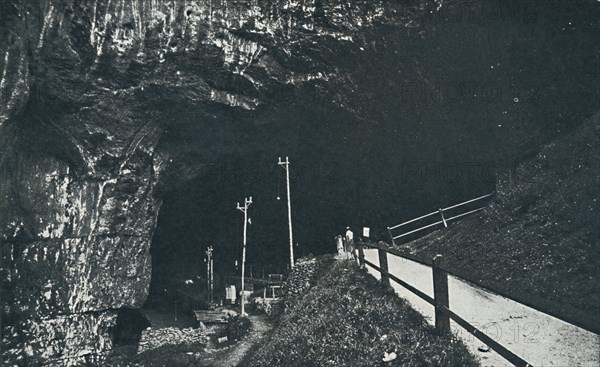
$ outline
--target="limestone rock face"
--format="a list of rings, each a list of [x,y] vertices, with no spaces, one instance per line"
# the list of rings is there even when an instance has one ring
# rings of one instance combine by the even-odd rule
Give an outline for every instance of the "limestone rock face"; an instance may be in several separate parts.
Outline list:
[[[151,273],[149,247],[160,203],[153,194],[157,180],[158,164],[148,151],[140,150],[126,165],[130,171],[111,178],[77,177],[65,163],[52,158],[35,161],[31,158],[20,160],[2,175],[0,205],[3,215],[2,271],[3,285],[3,345],[6,349],[2,360],[9,365],[20,358],[27,360],[47,359],[59,365],[84,362],[110,348],[112,342],[111,329],[115,323],[116,309],[123,307],[141,307],[145,301]]]
[[[311,149],[343,143],[357,148],[354,158],[332,150],[350,168],[370,161],[365,154],[372,154],[390,176],[380,176],[382,185],[369,191],[389,190],[387,196],[394,199],[399,191],[388,184],[399,156],[421,161],[420,141],[442,142],[447,138],[471,136],[468,141],[437,148],[437,159],[460,148],[469,157],[488,150],[488,146],[506,147],[508,156],[530,141],[520,137],[538,134],[540,130],[530,117],[537,116],[540,121],[552,121],[558,116],[577,116],[597,108],[596,99],[578,92],[596,69],[593,39],[597,16],[573,26],[573,33],[562,32],[571,18],[555,22],[551,16],[570,13],[555,9],[557,5],[573,10],[581,8],[566,1],[534,8],[538,17],[521,19],[522,1],[510,2],[504,14],[520,15],[490,19],[486,9],[450,9],[466,3],[458,0],[235,0],[0,0],[0,253],[2,365],[79,364],[100,358],[111,349],[111,334],[119,307],[141,307],[147,296],[151,270],[149,250],[161,202],[161,190],[193,178],[205,179],[197,160],[213,162],[232,152],[241,155],[252,149],[260,153],[265,140],[249,138],[260,128],[274,151],[292,140]],[[546,98],[551,104],[515,103],[517,96],[507,92],[497,103],[482,103],[466,92],[464,103],[445,102],[437,92],[436,80],[453,81],[507,81],[526,77],[532,82],[547,81]],[[570,59],[571,50],[590,52],[582,65]],[[479,139],[480,133],[501,127],[500,139]],[[468,24],[443,21],[445,15],[468,15]],[[518,37],[507,37],[507,30],[522,29]],[[275,128],[284,131],[276,140],[269,135]],[[556,32],[537,32],[550,24]],[[238,149],[242,139],[253,148]],[[433,96],[434,106],[419,101]]]
[[[160,204],[155,192],[161,170],[169,160],[167,151],[156,150],[162,133],[173,124],[179,108],[220,105],[249,112],[268,102],[278,89],[329,80],[336,72],[327,55],[310,49],[318,42],[333,46],[353,42],[360,29],[378,21],[392,20],[393,9],[377,1],[280,1],[170,0],[98,1],[43,0],[2,2],[0,32],[0,200],[2,365],[26,364],[73,365],[93,362],[110,350],[117,309],[124,307],[141,307],[146,299],[151,273],[150,246]]]

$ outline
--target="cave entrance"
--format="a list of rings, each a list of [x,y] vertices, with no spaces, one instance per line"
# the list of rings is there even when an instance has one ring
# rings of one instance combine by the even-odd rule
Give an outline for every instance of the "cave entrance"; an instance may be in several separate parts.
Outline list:
[[[259,201],[252,207],[248,232],[248,243],[246,257],[246,278],[261,278],[270,273],[284,273],[289,259],[287,242],[288,234],[286,203],[277,199],[276,180],[269,175],[272,169],[263,174],[266,178],[250,182],[242,175],[234,178],[217,174],[199,177],[167,187],[161,194],[162,203],[151,245],[152,275],[149,294],[144,310],[154,325],[188,327],[196,325],[193,310],[210,309],[209,271],[207,260],[207,247],[213,247],[212,258],[212,306],[225,304],[226,289],[232,285],[239,289],[241,267],[243,216],[235,207],[236,202],[252,193]],[[230,160],[222,164],[227,167],[226,172],[237,172],[237,168],[230,168]],[[275,163],[267,166],[281,170]],[[181,176],[170,173],[171,177]]]
[[[218,225],[222,218],[217,211],[207,207],[212,205],[206,198],[205,183],[195,181],[170,188],[161,194],[162,204],[151,245],[152,271],[149,294],[143,310],[155,327],[193,327],[197,325],[193,311],[208,308],[206,249],[209,245],[218,248],[219,255],[215,257],[213,264],[215,270],[213,281],[215,298],[219,298],[222,285],[222,274],[225,274],[225,263],[221,255],[225,255],[222,243],[232,243],[218,235],[229,233]]]
[[[151,324],[147,317],[138,309],[133,309],[124,307],[118,310],[117,319],[113,335],[113,345],[117,347],[137,345],[141,339],[142,333],[145,329],[151,326]]]

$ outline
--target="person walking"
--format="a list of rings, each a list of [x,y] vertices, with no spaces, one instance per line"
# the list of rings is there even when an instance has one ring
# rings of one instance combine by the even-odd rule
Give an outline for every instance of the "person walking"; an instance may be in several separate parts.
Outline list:
[[[346,230],[345,236],[346,244],[346,251],[349,252],[353,252],[354,248],[354,240],[353,233],[350,228],[351,227],[347,227]]]
[[[344,247],[342,235],[338,235],[335,237],[337,250],[338,255],[342,255],[344,251]]]

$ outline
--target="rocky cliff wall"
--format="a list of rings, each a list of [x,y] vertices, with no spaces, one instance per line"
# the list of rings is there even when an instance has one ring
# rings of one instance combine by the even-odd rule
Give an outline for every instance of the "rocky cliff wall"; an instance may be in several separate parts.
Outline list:
[[[0,199],[3,224],[2,262],[3,290],[3,364],[9,365],[19,360],[32,362],[40,358],[49,360],[58,365],[84,362],[110,349],[112,343],[111,330],[116,320],[116,310],[121,307],[141,307],[145,301],[150,280],[151,268],[149,249],[160,203],[153,195],[160,168],[160,160],[152,157],[151,151],[140,149],[125,165],[120,175],[110,178],[80,177],[73,173],[69,165],[54,158],[41,159],[23,158],[13,165],[5,165],[0,184],[3,190]]]
[[[275,144],[270,147],[314,153],[316,159],[335,154],[341,171],[352,172],[348,180],[367,175],[352,171],[358,164],[373,166],[373,173],[403,170],[397,158],[412,159],[495,159],[498,155],[519,156],[537,137],[550,136],[597,107],[596,89],[589,83],[596,68],[593,37],[597,22],[589,1],[557,2],[426,0],[403,1],[343,0],[0,0],[0,225],[2,289],[2,364],[75,364],[98,358],[111,348],[110,334],[118,307],[141,307],[146,296],[151,271],[148,253],[160,204],[158,188],[201,176],[198,159],[218,160],[222,151],[246,154],[251,149],[263,157],[265,141]],[[481,89],[463,91],[458,101],[445,101],[437,86],[453,86],[455,81],[482,87],[497,82],[503,98],[481,101]],[[393,175],[383,175],[376,190],[386,204],[364,203],[378,212],[401,201],[398,192],[412,193],[414,187],[400,188],[390,185]],[[436,147],[423,158],[423,140]],[[526,104],[520,92],[541,97]],[[423,187],[432,192],[439,182],[418,184]],[[335,186],[340,201],[349,194]],[[263,139],[247,139],[260,130]],[[360,149],[337,149],[339,143]],[[250,147],[239,148],[241,140]]]
[[[110,350],[117,311],[120,307],[141,307],[146,299],[151,273],[149,249],[160,203],[154,194],[161,170],[169,158],[155,150],[161,135],[172,119],[172,105],[218,104],[250,111],[269,100],[272,85],[295,85],[329,79],[335,71],[318,51],[307,55],[305,47],[324,40],[329,43],[351,42],[359,29],[378,19],[385,20],[391,9],[371,1],[228,1],[200,0],[70,1],[2,1],[0,57],[0,221],[2,292],[2,365],[75,365],[93,362]]]

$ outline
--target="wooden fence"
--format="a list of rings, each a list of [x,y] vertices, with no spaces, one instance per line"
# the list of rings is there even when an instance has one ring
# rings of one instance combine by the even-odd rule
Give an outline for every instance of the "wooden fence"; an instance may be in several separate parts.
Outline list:
[[[430,304],[434,306],[435,326],[438,332],[448,334],[450,333],[450,320],[452,320],[469,332],[515,366],[522,367],[533,366],[487,335],[482,331],[452,311],[449,305],[448,278],[449,272],[441,267],[442,256],[438,255],[432,259],[431,264],[424,264],[431,267],[433,275],[433,298],[425,293],[402,280],[389,272],[388,267],[387,254],[393,251],[380,245],[369,243],[358,243],[358,261],[361,266],[367,265],[381,273],[381,281],[390,287],[390,280],[392,280]],[[378,254],[380,267],[365,259],[363,248],[365,246],[378,249]],[[399,255],[394,252],[393,255]]]
[[[486,207],[481,207],[451,216],[446,218],[445,213],[446,213],[452,210],[461,208],[469,204],[483,201],[484,199],[492,197],[495,193],[490,193],[461,203],[444,208],[441,208],[435,211],[388,228],[387,228],[392,242],[395,246],[395,240],[399,239],[429,228],[442,224],[447,228],[448,222],[482,210]],[[394,236],[393,232],[398,230],[407,225],[433,216],[436,215],[440,215],[440,220]]]
[[[377,244],[370,242],[357,242],[357,251],[354,255],[361,266],[367,265],[380,273],[382,282],[389,286],[392,280],[434,307],[435,327],[441,333],[450,333],[450,320],[454,321],[515,366],[533,366],[493,339],[451,310],[449,304],[448,281],[448,274],[463,282],[469,283],[485,291],[500,296],[577,327],[599,335],[600,330],[596,327],[585,324],[578,320],[570,318],[539,306],[500,291],[491,289],[477,282],[471,280],[467,281],[461,276],[442,266],[442,256],[438,255],[430,260],[425,260],[390,247],[382,242]],[[388,263],[388,254],[396,256],[431,268],[433,277],[433,298],[389,272]],[[380,267],[365,259],[363,247],[377,249]]]

